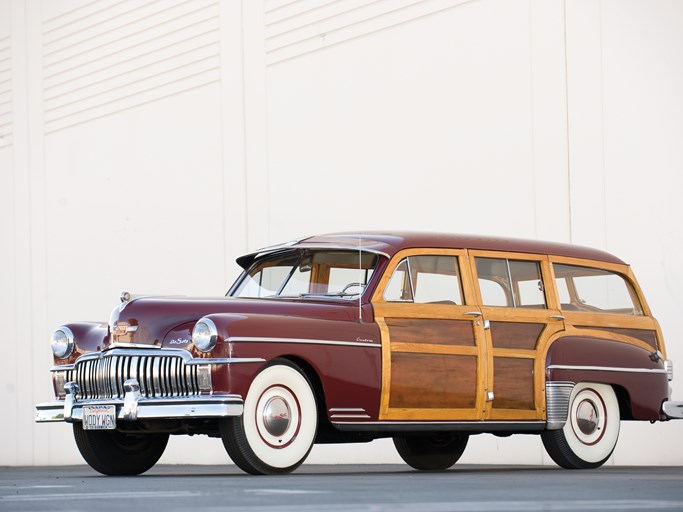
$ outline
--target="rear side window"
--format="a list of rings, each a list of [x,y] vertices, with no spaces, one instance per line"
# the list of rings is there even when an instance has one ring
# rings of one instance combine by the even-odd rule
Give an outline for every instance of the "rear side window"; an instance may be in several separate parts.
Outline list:
[[[619,274],[605,270],[579,266],[560,264],[553,264],[554,271],[562,309],[568,311],[582,311],[630,315],[642,315],[643,311],[634,289],[630,282]]]
[[[402,260],[394,271],[385,289],[384,296],[385,301],[463,305],[458,263],[456,256],[427,255],[425,256],[411,256]]]
[[[510,260],[505,258],[491,258],[475,257],[479,287],[482,298],[482,305],[487,306],[536,308],[546,308],[546,303],[540,265],[537,261]]]

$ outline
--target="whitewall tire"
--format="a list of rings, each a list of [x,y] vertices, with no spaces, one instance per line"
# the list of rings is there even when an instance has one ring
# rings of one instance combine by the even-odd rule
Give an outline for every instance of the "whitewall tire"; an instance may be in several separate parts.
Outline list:
[[[241,417],[227,418],[221,422],[221,436],[226,450],[233,461],[243,470],[251,474],[276,474],[289,473],[301,465],[308,455],[316,438],[318,420],[316,400],[310,382],[302,371],[293,363],[282,360],[265,367],[256,377],[251,385],[244,403],[244,412]]]
[[[568,419],[562,429],[544,432],[542,438],[546,451],[557,464],[568,469],[587,469],[596,468],[605,463],[612,453],[618,440],[620,425],[619,403],[612,387],[606,384],[588,383],[579,383],[574,388],[570,398]]]

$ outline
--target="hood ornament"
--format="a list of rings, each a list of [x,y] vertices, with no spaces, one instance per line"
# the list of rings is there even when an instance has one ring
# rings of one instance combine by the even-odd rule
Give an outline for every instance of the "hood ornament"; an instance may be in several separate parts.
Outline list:
[[[120,295],[120,301],[123,303],[130,301],[131,297],[130,293],[126,291],[122,291]]]

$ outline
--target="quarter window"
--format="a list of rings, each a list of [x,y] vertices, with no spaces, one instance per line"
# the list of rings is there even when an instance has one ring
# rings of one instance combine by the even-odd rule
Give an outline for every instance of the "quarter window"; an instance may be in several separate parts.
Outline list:
[[[483,306],[521,307],[532,308],[546,308],[546,303],[540,265],[538,261],[531,261],[511,260],[503,258],[489,258],[477,257],[475,259],[482,302]]]
[[[411,256],[402,260],[394,271],[385,289],[384,296],[385,301],[463,305],[459,270],[456,256]]]
[[[631,315],[643,315],[642,309],[632,285],[621,275],[605,270],[571,265],[553,264],[556,281],[560,293],[561,309],[569,311],[584,311]]]

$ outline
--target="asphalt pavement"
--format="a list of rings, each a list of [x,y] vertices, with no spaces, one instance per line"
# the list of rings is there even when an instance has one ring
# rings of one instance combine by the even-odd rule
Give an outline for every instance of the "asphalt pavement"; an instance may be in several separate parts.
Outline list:
[[[147,511],[209,511],[238,510],[246,512],[381,511],[459,512],[508,511],[633,511],[644,510],[683,511],[683,467],[605,467],[595,470],[570,471],[552,467],[528,466],[458,465],[446,472],[419,472],[403,465],[305,465],[291,475],[257,477],[244,474],[234,466],[159,465],[143,475],[134,477],[104,477],[85,466],[53,467],[0,467],[0,511]]]

